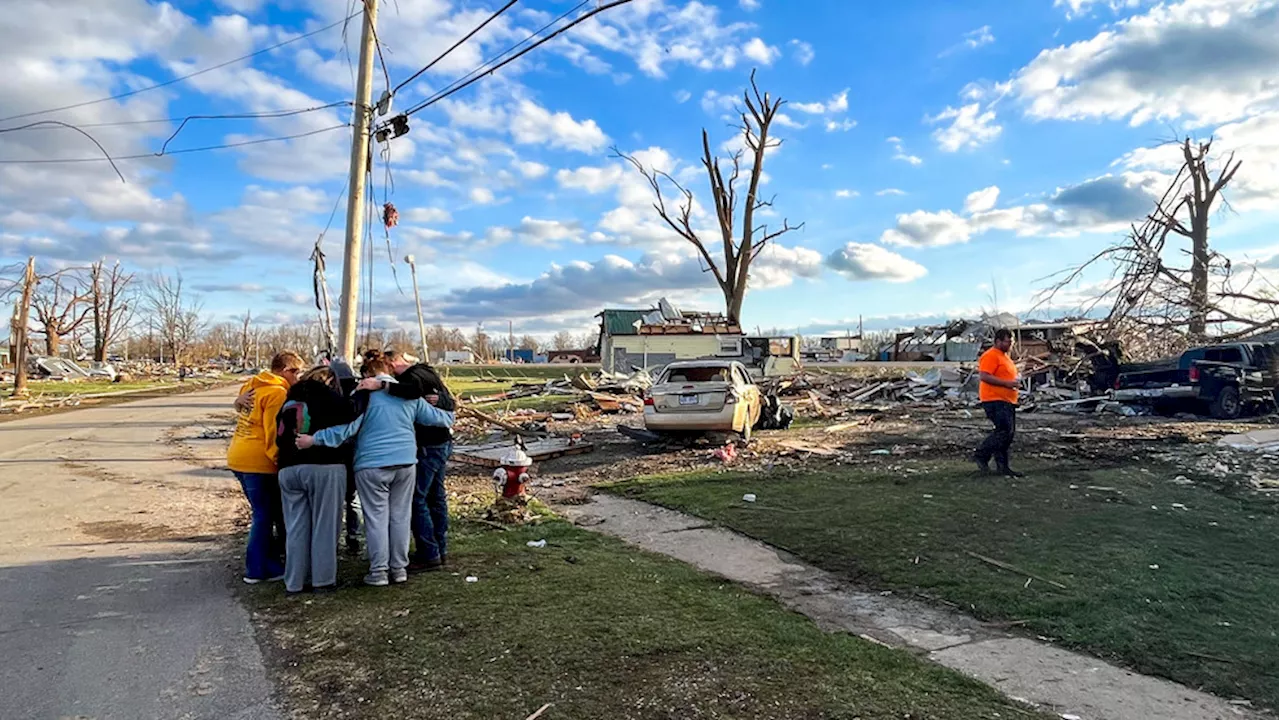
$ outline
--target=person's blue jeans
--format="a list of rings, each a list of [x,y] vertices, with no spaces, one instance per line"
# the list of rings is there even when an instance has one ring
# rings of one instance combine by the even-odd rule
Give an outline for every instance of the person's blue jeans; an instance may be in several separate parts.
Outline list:
[[[282,562],[285,534],[280,491],[277,476],[272,474],[234,472],[250,505],[251,511],[251,521],[246,550],[245,577],[252,579],[263,580],[280,576],[284,573],[284,566]]]
[[[452,442],[440,445],[419,447],[411,524],[415,545],[414,561],[429,562],[444,556],[447,552],[446,537],[448,526],[448,511],[445,478],[447,462],[452,450]]]

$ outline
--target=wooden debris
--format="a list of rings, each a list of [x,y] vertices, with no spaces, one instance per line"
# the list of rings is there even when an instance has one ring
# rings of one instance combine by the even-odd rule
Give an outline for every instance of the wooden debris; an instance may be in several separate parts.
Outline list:
[[[463,405],[458,407],[457,414],[471,416],[501,428],[511,433],[522,437],[533,438],[545,437],[545,433],[541,433],[527,430],[516,425],[490,415],[470,406]]]
[[[823,456],[834,456],[839,454],[838,450],[820,446],[812,445],[799,440],[783,440],[778,443],[779,446],[789,449],[813,454]]]
[[[1022,575],[1025,577],[1043,582],[1060,589],[1066,590],[1067,586],[1057,582],[1035,574],[1008,563],[967,550],[963,551],[969,556],[1002,569]]]
[[[536,720],[548,709],[552,707],[552,703],[546,703],[533,713],[527,716],[525,720]]]
[[[594,447],[590,442],[582,441],[575,442],[568,438],[549,438],[526,443],[525,451],[534,462],[538,462],[559,457],[593,452]],[[501,458],[512,450],[512,442],[496,442],[479,445],[462,445],[454,447],[452,459],[462,463],[487,467],[501,467]]]

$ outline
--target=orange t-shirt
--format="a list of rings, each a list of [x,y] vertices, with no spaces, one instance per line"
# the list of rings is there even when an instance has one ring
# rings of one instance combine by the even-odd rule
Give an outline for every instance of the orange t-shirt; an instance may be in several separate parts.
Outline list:
[[[1017,370],[1013,361],[1005,352],[993,347],[985,352],[981,357],[978,364],[978,372],[984,372],[1004,380],[1013,380],[1017,378]],[[1017,404],[1018,400],[1018,393],[1016,389],[1002,387],[980,381],[979,396],[981,402],[1002,401]]]

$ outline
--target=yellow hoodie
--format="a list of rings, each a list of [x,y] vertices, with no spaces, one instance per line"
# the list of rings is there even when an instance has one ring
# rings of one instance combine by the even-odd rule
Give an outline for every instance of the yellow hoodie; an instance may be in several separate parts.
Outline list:
[[[289,385],[285,378],[267,371],[263,371],[242,385],[239,394],[252,390],[255,392],[252,410],[239,412],[235,431],[227,455],[227,466],[234,471],[249,473],[273,474],[277,472],[276,417],[279,410],[284,403]]]

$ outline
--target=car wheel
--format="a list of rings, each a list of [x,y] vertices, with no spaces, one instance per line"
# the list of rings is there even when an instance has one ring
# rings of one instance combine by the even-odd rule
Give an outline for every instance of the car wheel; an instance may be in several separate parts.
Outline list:
[[[1222,388],[1210,407],[1210,413],[1212,417],[1220,419],[1233,419],[1239,417],[1241,410],[1240,394],[1237,388],[1229,386]]]

